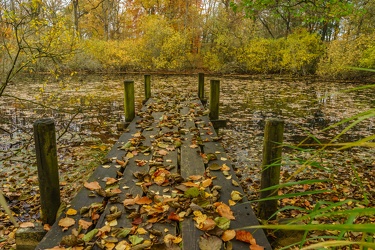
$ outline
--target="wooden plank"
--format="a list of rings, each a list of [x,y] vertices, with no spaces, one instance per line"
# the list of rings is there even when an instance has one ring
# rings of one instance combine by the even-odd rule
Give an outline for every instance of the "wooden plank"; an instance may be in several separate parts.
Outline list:
[[[61,227],[58,225],[58,222],[61,218],[66,217],[66,209],[57,221],[57,223],[54,223],[49,231],[43,239],[38,245],[35,249],[44,249],[51,248],[58,245],[61,241],[64,236],[72,235],[72,229],[78,226],[77,222],[81,219],[88,221],[90,220],[79,214],[69,217],[74,219],[76,222],[74,227],[70,227],[69,229],[63,232]],[[80,190],[70,204],[70,208],[74,209],[78,211],[83,207],[90,207],[91,204],[96,203],[100,204],[104,202],[104,197],[97,195],[91,196],[95,193],[85,188],[81,188]],[[98,167],[89,178],[87,181],[88,182],[98,181],[100,185],[104,190],[106,184],[101,180],[105,177],[116,177],[118,168],[115,166],[119,165],[115,162],[111,162],[104,165],[111,166],[108,168],[104,168],[103,165]],[[131,138],[131,133],[124,133],[120,138],[120,139],[112,149],[107,155],[107,158],[114,158],[121,159],[123,153],[117,149],[124,142]]]
[[[181,109],[181,115],[183,116],[182,125],[185,134],[181,136],[183,139],[181,147],[181,161],[180,166],[181,170],[181,176],[185,179],[192,175],[203,175],[205,171],[205,168],[202,157],[200,155],[200,151],[199,147],[195,148],[189,147],[194,144],[192,140],[197,136],[198,129],[196,129],[195,122],[193,117],[189,115],[190,109],[187,105]],[[205,233],[195,227],[194,222],[191,218],[185,220],[181,222],[181,235],[183,240],[182,249],[191,250],[199,250],[199,244],[198,246],[199,238]]]
[[[219,201],[221,201],[227,204],[231,198],[231,193],[234,191],[240,192],[243,196],[242,200],[230,208],[232,210],[236,219],[231,222],[231,228],[235,229],[259,224],[258,220],[246,197],[245,192],[239,184],[239,181],[232,167],[232,163],[227,160],[227,156],[220,142],[214,142],[209,134],[215,135],[213,126],[210,123],[208,117],[199,117],[203,121],[198,123],[198,127],[200,128],[201,136],[203,143],[203,152],[206,154],[216,154],[217,160],[212,161],[207,164],[209,169],[211,164],[216,164],[220,166],[226,165],[230,168],[225,175],[223,171],[210,171],[211,175],[217,177],[213,180],[213,184],[221,186]],[[265,249],[272,249],[262,229],[254,230],[245,229],[253,235],[256,240],[258,245],[265,247]],[[237,241],[232,241],[233,249],[248,249],[248,244]]]

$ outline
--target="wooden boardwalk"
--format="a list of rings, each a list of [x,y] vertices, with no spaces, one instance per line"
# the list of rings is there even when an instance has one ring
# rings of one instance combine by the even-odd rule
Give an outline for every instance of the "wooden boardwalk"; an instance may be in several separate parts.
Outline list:
[[[262,230],[248,230],[239,228],[258,224],[257,219],[240,186],[212,125],[199,99],[188,94],[182,94],[178,96],[160,96],[149,99],[108,154],[109,161],[96,169],[85,185],[39,244],[36,249],[49,249],[57,246],[74,247],[78,250],[91,245],[95,249],[184,249],[188,250],[201,249],[250,249],[263,249],[256,246],[272,249]]]

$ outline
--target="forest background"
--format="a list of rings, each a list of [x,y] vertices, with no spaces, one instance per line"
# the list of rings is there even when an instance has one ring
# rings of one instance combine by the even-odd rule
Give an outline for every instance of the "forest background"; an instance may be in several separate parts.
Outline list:
[[[1,42],[0,67],[1,77],[0,96],[14,76],[21,71],[32,72],[74,73],[83,71],[96,72],[144,71],[193,71],[200,70],[223,73],[291,73],[300,75],[313,74],[336,78],[354,78],[364,74],[349,67],[375,68],[375,41],[374,37],[375,15],[375,2],[367,0],[316,0],[310,1],[288,0],[244,0],[240,1],[220,0],[47,0],[2,0],[0,7],[0,38]]]

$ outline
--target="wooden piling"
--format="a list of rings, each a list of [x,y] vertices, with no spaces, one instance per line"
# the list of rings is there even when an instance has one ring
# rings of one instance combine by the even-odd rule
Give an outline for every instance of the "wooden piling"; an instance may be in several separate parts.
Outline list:
[[[147,101],[151,96],[151,76],[147,74],[145,75],[144,76],[144,84],[145,96],[145,100],[143,101]]]
[[[57,153],[55,129],[55,125],[52,119],[47,118],[38,120],[34,124],[34,135],[36,154],[38,174],[41,204],[41,219],[44,224],[52,225],[56,219],[56,215],[60,205],[60,198],[59,179],[58,170]]]
[[[274,186],[279,184],[282,149],[281,145],[283,141],[284,122],[279,119],[270,119],[266,121],[264,136],[263,151],[262,173],[261,178],[261,190]],[[278,199],[271,200],[261,201],[258,208],[258,217],[263,220],[275,219],[275,216],[271,216],[278,210]],[[278,195],[278,189],[273,189],[265,191],[261,191],[260,195],[260,199]]]
[[[130,80],[125,80],[124,83],[124,106],[125,118],[125,122],[130,122],[134,119],[135,115],[135,106],[134,87],[134,81]]]
[[[204,73],[198,73],[198,96],[201,101],[205,100],[204,99]]]
[[[220,80],[211,80],[210,83],[210,98],[209,109],[210,111],[209,116],[210,120],[218,120],[219,118],[219,104],[220,86]]]

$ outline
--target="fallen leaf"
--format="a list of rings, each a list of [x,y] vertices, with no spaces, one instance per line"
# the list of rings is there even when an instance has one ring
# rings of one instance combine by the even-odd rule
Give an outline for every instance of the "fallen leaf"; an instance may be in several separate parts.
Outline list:
[[[234,201],[238,201],[242,200],[243,196],[243,194],[237,191],[232,191],[231,194],[231,199]]]
[[[44,223],[43,228],[45,231],[49,231],[51,228],[52,227],[48,224],[45,224]]]
[[[243,242],[250,243],[252,245],[256,245],[256,241],[255,239],[250,232],[241,230],[237,230],[236,233],[236,240],[242,241]]]
[[[169,234],[168,234],[164,236],[164,242],[168,244],[169,242],[169,244],[172,243],[179,244],[182,240],[182,238],[180,237]]]
[[[85,187],[90,190],[97,190],[101,188],[100,184],[96,181],[92,181],[94,182],[86,182],[84,183],[84,187]]]
[[[209,168],[210,170],[214,171],[221,170],[222,166],[219,165],[215,163],[214,163],[210,165]]]
[[[65,231],[68,230],[69,227],[74,225],[75,224],[75,220],[71,218],[67,217],[60,219],[59,223],[57,224],[64,229],[61,230]]]
[[[215,221],[210,218],[205,219],[202,223],[198,224],[198,228],[203,231],[208,231],[214,229],[216,225]]]
[[[179,215],[174,212],[172,212],[168,215],[168,219],[171,220],[176,221],[180,221],[181,219]]]
[[[233,213],[231,210],[229,206],[221,202],[216,202],[214,205],[217,207],[216,210],[219,214],[221,216],[231,220],[235,220],[235,216],[234,218]]]
[[[229,171],[230,170],[230,166],[229,168],[226,164],[223,164],[221,168],[221,171]]]
[[[232,200],[228,200],[229,207],[230,206],[232,206],[236,205],[236,202]]]
[[[190,179],[194,181],[201,179],[203,176],[199,175],[192,175],[188,177]]]
[[[99,231],[100,230],[96,228],[92,230],[85,234],[82,239],[84,242],[88,242],[92,240],[92,239]]]
[[[199,246],[200,250],[220,250],[222,246],[222,240],[219,238],[215,236],[209,236],[207,237],[201,236],[199,240]]]
[[[123,201],[123,205],[126,206],[130,206],[135,204],[135,199],[133,198],[128,198],[130,199],[126,199]]]
[[[221,239],[224,241],[229,241],[233,239],[236,235],[236,234],[235,230],[227,230],[222,234]]]
[[[168,153],[169,152],[163,149],[161,150],[160,151],[159,149],[158,154],[162,156],[166,156]]]
[[[106,179],[106,185],[111,185],[118,182],[119,181],[115,178],[110,177]]]
[[[197,187],[194,187],[190,188],[184,192],[184,197],[189,198],[195,198],[199,196],[200,195],[200,191]]]
[[[181,184],[184,185],[187,187],[199,187],[199,185],[195,183],[191,182],[185,182]]]
[[[139,244],[143,242],[144,239],[136,235],[131,235],[130,237],[129,235],[129,240],[132,244],[134,246]]]
[[[220,229],[225,230],[229,229],[230,227],[230,220],[228,218],[222,217],[216,217],[214,220],[216,224]]]
[[[146,196],[145,196],[143,197],[142,197],[138,199],[136,199],[135,203],[139,205],[143,205],[150,204],[153,202],[151,199]]]
[[[77,214],[77,210],[73,209],[74,208],[70,208],[66,211],[66,215],[76,215]]]
[[[20,224],[19,227],[22,228],[34,228],[35,226],[33,222],[24,222]]]
[[[202,182],[202,187],[207,188],[205,187],[209,187],[212,183],[212,179],[207,179]]]
[[[86,221],[82,219],[80,219],[78,223],[78,225],[82,227],[82,229],[87,230],[93,223],[90,221]]]
[[[136,233],[142,235],[144,235],[148,232],[143,228],[138,228],[136,232]]]

